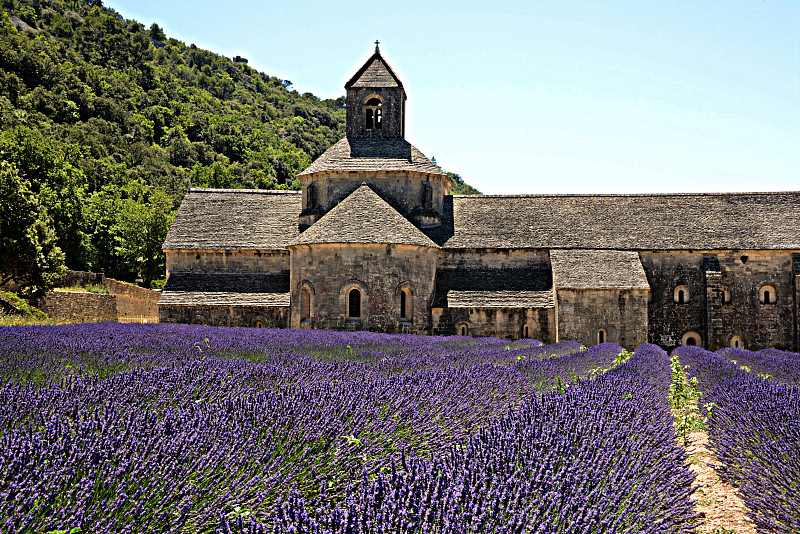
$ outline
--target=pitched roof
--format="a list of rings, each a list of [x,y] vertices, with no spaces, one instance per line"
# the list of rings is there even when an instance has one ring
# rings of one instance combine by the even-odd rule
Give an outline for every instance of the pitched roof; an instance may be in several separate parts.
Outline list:
[[[513,268],[499,269],[489,268],[481,269],[447,268],[436,269],[436,287],[432,307],[439,308],[554,308],[551,271],[543,266],[530,266],[523,268]]]
[[[363,184],[294,240],[290,245],[298,245],[332,243],[361,243],[406,244],[439,248],[430,239],[379,196],[366,184]]]
[[[440,245],[447,248],[535,248],[544,249],[569,248],[631,250],[800,249],[800,192],[776,192],[772,193],[726,193],[635,195],[495,195],[446,197],[443,226],[427,233]]]
[[[345,89],[362,87],[366,88],[375,87],[403,87],[402,83],[385,60],[377,50],[345,85]]]
[[[281,274],[198,273],[172,272],[169,277],[159,300],[158,305],[226,306],[275,307],[290,307],[289,273]]]
[[[234,190],[212,189],[191,189],[185,196],[171,228],[163,245],[163,249],[175,249],[266,250],[283,248],[298,235],[298,219],[301,209],[301,193],[296,191]]]
[[[404,139],[367,135],[363,136],[351,136],[344,138],[329,148],[307,168],[298,175],[299,176],[320,172],[345,171],[414,171],[432,174],[446,174],[437,165],[433,163],[416,148]]]
[[[553,284],[558,289],[650,289],[644,270],[637,252],[631,251],[607,250],[559,250],[550,250],[550,255],[553,277]]]

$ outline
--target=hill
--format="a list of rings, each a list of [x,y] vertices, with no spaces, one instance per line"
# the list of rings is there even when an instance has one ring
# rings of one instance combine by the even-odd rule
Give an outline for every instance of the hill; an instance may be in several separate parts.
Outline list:
[[[4,187],[20,198],[37,200],[39,226],[51,227],[69,269],[105,271],[111,277],[130,280],[141,274],[146,284],[162,276],[164,268],[160,245],[188,185],[222,188],[300,188],[296,175],[344,134],[344,97],[322,100],[310,93],[295,92],[290,81],[253,70],[243,57],[228,58],[169,37],[154,23],[149,29],[94,0],[0,0],[0,150],[6,175],[16,174],[21,180],[6,180]],[[38,246],[34,239],[25,250],[36,250]]]

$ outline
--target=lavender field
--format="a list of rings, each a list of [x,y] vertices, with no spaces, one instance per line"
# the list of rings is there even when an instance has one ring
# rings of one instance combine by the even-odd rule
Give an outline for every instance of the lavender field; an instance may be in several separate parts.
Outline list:
[[[0,341],[0,531],[9,533],[146,532],[204,533],[539,532],[689,532],[698,522],[691,497],[693,481],[675,431],[667,395],[671,378],[669,357],[655,345],[642,345],[626,362],[620,346],[608,343],[585,349],[570,341],[547,346],[535,341],[256,329],[217,328],[183,325],[100,324],[2,328]],[[797,402],[780,416],[794,445],[777,453],[781,470],[797,467]],[[796,505],[798,478],[779,481],[763,476]],[[712,369],[700,377],[703,385],[725,374]],[[700,374],[703,353],[686,353]],[[792,524],[783,515],[769,524],[781,527]],[[711,420],[716,426],[723,411],[714,409]]]
[[[800,383],[800,355],[781,351],[767,350],[752,352],[740,349],[723,349],[716,354],[697,347],[678,347],[675,351],[689,376],[698,378],[708,422],[709,435],[721,464],[720,473],[725,480],[738,487],[752,519],[760,532],[791,534],[800,532],[800,389],[791,385]]]

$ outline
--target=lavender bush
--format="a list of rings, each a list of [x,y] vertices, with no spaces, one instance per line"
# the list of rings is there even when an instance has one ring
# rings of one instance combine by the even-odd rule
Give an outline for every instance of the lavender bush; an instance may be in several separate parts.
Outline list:
[[[717,351],[719,355],[735,363],[742,368],[765,379],[778,381],[790,385],[800,386],[800,354],[773,349],[765,349],[757,351],[749,351],[744,349],[727,347]]]
[[[726,358],[697,347],[679,347],[672,353],[678,355],[683,365],[688,366],[687,375],[697,377],[703,394],[702,400],[707,406],[709,436],[719,460],[721,473],[724,479],[736,485],[750,511],[750,515],[760,532],[781,533],[800,533],[800,388],[771,382],[743,370]],[[727,357],[744,355],[725,351]]]

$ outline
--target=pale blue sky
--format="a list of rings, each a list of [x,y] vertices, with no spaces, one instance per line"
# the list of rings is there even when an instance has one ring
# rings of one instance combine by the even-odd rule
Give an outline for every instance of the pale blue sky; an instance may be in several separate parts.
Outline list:
[[[292,81],[296,90],[333,98],[344,94],[343,85],[370,55],[378,38],[383,54],[401,78],[408,93],[407,138],[425,154],[485,193],[603,193],[800,190],[800,1],[562,1],[496,2],[443,1],[367,2],[108,0],[104,4],[148,26],[156,21],[169,36],[227,56],[243,55],[255,69]]]

